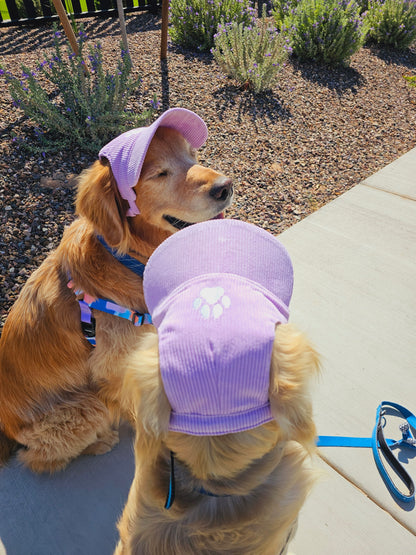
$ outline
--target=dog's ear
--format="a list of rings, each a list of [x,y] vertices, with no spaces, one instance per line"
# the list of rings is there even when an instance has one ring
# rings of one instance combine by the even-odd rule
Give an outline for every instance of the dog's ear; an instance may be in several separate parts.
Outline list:
[[[310,393],[310,379],[318,373],[320,364],[318,355],[304,334],[291,324],[284,324],[276,326],[275,338],[272,356],[270,378],[270,387],[269,392],[272,412],[280,428],[284,438],[296,440],[310,450],[315,449],[316,431],[312,416],[312,407]]]
[[[106,241],[111,246],[124,250],[124,245],[128,244],[130,231],[126,215],[128,208],[128,202],[121,198],[117,185],[109,164],[106,160],[98,160],[91,167],[83,171],[79,179],[78,186],[78,192],[76,202],[76,213],[86,218],[93,224],[94,228]]]
[[[122,391],[122,404],[133,416],[136,426],[136,432],[147,455],[151,456],[151,451],[156,451],[160,441],[168,434],[168,429],[171,410],[171,406],[165,393],[159,367],[158,342],[158,332],[154,329],[143,336],[137,349],[128,358],[126,362],[126,369]]]

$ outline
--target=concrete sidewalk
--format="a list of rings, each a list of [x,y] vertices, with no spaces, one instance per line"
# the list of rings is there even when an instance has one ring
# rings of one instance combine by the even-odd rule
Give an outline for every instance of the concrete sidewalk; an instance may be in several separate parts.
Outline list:
[[[375,423],[376,410],[381,401],[394,401],[416,414],[416,148],[279,236],[293,258],[295,279],[294,294],[290,319],[308,333],[323,357],[323,370],[320,382],[316,387],[314,406],[319,435],[332,435],[370,437]],[[416,512],[412,503],[399,504],[393,499],[378,472],[370,449],[328,447],[321,450],[323,479],[313,491],[302,513],[297,536],[291,548],[297,555],[366,554],[389,555],[393,553],[416,554]],[[416,449],[407,449],[400,454],[400,459],[416,482]],[[394,421],[386,436],[400,440],[399,421]]]
[[[308,333],[323,357],[322,380],[316,385],[314,406],[319,435],[371,436],[377,407],[384,400],[396,402],[416,413],[416,148],[407,154],[282,234],[280,238],[287,247],[294,263],[295,283],[290,319]],[[123,429],[120,445],[106,456],[79,458],[64,472],[55,476],[36,476],[18,466],[16,461],[0,472],[0,536],[9,555],[110,555],[117,540],[116,521],[126,500],[134,469],[131,433]],[[321,448],[322,476],[302,511],[297,536],[290,549],[298,555],[365,555],[416,554],[416,516],[413,504],[399,506],[390,495],[377,470],[370,449]],[[416,451],[407,450],[400,458],[416,481]],[[399,439],[401,435],[396,422],[389,436]]]

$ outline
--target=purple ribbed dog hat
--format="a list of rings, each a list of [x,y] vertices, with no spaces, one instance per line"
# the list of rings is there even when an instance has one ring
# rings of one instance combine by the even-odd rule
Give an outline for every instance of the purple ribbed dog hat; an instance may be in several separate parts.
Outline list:
[[[237,432],[257,427],[273,419],[268,396],[271,358],[276,324],[287,322],[293,285],[293,269],[288,253],[275,237],[258,227],[240,221],[224,219],[199,223],[178,232],[163,242],[150,257],[144,275],[144,290],[146,302],[154,323],[158,330],[160,367],[164,388],[172,408],[169,429],[193,435],[218,435]]]
[[[163,126],[175,129],[180,132],[193,148],[200,148],[206,141],[208,134],[207,128],[203,120],[193,112],[183,108],[172,108],[165,112],[149,126],[130,130],[117,137],[103,147],[99,153],[99,158],[104,157],[108,159],[122,197],[129,202],[129,209],[126,216],[134,216],[140,213],[136,205],[136,197],[133,187],[137,184],[146,153],[153,137],[158,127]]]

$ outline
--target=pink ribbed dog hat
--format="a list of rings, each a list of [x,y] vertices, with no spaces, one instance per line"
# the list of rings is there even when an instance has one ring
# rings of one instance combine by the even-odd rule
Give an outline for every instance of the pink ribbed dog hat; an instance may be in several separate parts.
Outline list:
[[[288,253],[279,241],[269,233],[253,225],[235,220],[212,220],[188,227],[165,240],[154,252],[150,258],[144,274],[144,290],[146,302],[159,336],[160,371],[166,394],[172,407],[169,429],[193,435],[220,435],[254,428],[273,419],[268,396],[271,358],[276,324],[287,322],[289,314],[288,307],[293,289],[293,269]]]
[[[129,209],[126,216],[134,216],[140,213],[136,205],[136,197],[133,187],[137,184],[146,153],[153,137],[158,127],[163,126],[175,129],[180,132],[193,148],[200,148],[206,141],[208,134],[207,128],[203,120],[193,112],[183,108],[172,108],[165,112],[149,126],[130,130],[117,137],[103,147],[99,153],[99,158],[104,157],[108,159],[122,197],[129,202]]]

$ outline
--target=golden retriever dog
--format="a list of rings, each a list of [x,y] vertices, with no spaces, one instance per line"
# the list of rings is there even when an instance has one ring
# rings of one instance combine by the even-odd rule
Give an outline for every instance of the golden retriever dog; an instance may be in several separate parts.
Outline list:
[[[221,173],[197,164],[196,151],[205,141],[207,134],[205,123],[194,113],[182,108],[174,108],[165,112],[150,126],[130,131],[113,140],[100,151],[100,159],[81,174],[76,202],[77,218],[65,231],[61,242],[27,281],[7,318],[0,341],[0,464],[5,463],[15,448],[19,446],[18,458],[35,472],[51,472],[61,469],[81,453],[100,454],[110,450],[119,440],[112,413],[117,413],[119,394],[124,370],[119,361],[148,326],[142,287],[142,272],[150,255],[159,244],[181,227],[208,219],[219,217],[232,201],[233,191],[231,181]],[[110,313],[89,307],[91,323],[95,323],[95,333],[81,325],[81,303],[98,302],[113,309]],[[96,347],[93,340],[87,335],[95,335]]]
[[[144,277],[145,297],[156,328],[143,335],[136,351],[129,354],[125,362],[124,401],[136,418],[135,475],[119,525],[120,538],[115,555],[211,555],[216,554],[277,555],[285,553],[296,529],[298,514],[314,481],[315,473],[307,457],[315,451],[316,429],[313,421],[309,385],[319,368],[319,357],[305,336],[287,321],[292,287],[292,270],[288,254],[273,236],[252,225],[232,220],[220,220],[198,224],[180,232],[163,243],[150,258]],[[185,249],[190,260],[178,267],[177,255]],[[170,268],[169,282],[164,284],[158,277],[163,268]]]

